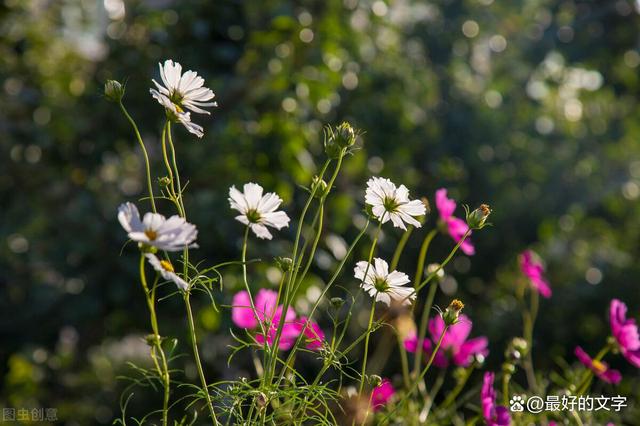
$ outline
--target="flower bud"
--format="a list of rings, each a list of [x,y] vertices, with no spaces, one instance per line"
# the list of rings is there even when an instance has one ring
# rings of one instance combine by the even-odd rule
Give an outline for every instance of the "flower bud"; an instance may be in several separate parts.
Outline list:
[[[159,345],[161,338],[159,335],[155,334],[150,334],[144,337],[147,344],[148,345],[153,347]]]
[[[464,305],[459,299],[454,299],[447,308],[443,314],[442,318],[447,326],[457,324],[460,312],[464,307]]]
[[[157,248],[154,246],[152,246],[141,242],[137,244],[139,248],[142,253],[149,253],[153,254],[157,253]]]
[[[507,362],[505,362],[502,366],[502,370],[504,374],[511,375],[515,372],[515,365],[511,363]]]
[[[291,258],[285,257],[278,257],[275,259],[278,267],[282,272],[286,272],[290,271],[293,265],[293,262]]]
[[[256,395],[255,399],[257,406],[261,409],[265,407],[267,405],[268,401],[266,394],[262,392],[260,392]]]
[[[171,179],[167,176],[163,176],[165,177],[158,178],[158,184],[162,187],[168,187],[171,183]]]
[[[436,274],[434,278],[436,281],[440,281],[444,278],[445,274],[444,270],[439,263],[432,263],[427,266],[426,271],[428,275]]]
[[[317,176],[314,176],[312,180],[311,186],[311,190],[314,195],[314,197],[319,199],[326,195],[328,191],[328,186],[326,182],[322,179]]]
[[[485,204],[481,204],[478,208],[470,212],[469,211],[469,207],[465,206],[467,226],[471,229],[481,229],[486,225],[486,221],[491,212],[489,205]]]
[[[382,378],[378,375],[374,375],[376,374],[372,375],[371,375],[368,377],[369,383],[373,388],[380,386],[380,385],[382,382]]]
[[[332,135],[337,145],[343,148],[347,148],[353,146],[356,140],[357,132],[353,128],[348,122],[343,122],[334,130]]]
[[[345,300],[339,297],[334,297],[330,299],[330,302],[333,308],[337,309],[341,308],[344,305],[345,301]]]
[[[121,83],[115,80],[107,80],[104,86],[104,94],[107,100],[114,102],[120,102],[124,95],[125,90]]]
[[[334,141],[330,139],[325,139],[324,148],[325,148],[325,152],[330,159],[336,159],[340,158],[343,154],[343,149]]]

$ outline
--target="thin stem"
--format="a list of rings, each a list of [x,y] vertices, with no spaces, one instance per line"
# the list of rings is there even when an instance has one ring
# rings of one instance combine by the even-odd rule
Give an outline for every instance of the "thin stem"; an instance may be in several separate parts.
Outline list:
[[[445,325],[445,326],[432,353],[426,366],[422,371],[420,375],[406,394],[402,398],[391,412],[390,412],[385,416],[385,420],[386,420],[415,392],[418,387],[418,384],[423,381],[433,362],[437,353],[439,350],[445,335],[450,325]]]
[[[211,399],[199,354],[195,329],[195,325],[192,311],[190,303],[190,296],[189,292],[186,292],[184,298],[186,308],[187,312],[189,329],[195,361],[205,397],[212,421],[214,425],[219,425]]]
[[[403,381],[405,389],[408,389],[410,384],[409,368],[407,352],[404,346],[404,343],[401,338],[399,334],[397,334],[397,340],[400,353],[402,370],[403,377]]]
[[[413,225],[410,225],[399,241],[394,252],[390,266],[391,271],[395,270],[399,262],[399,260],[403,252],[407,242],[413,231],[415,229]]]
[[[161,346],[161,340],[155,308],[155,287],[150,293],[147,283],[145,269],[145,259],[144,254],[141,254],[139,265],[139,269],[141,281],[150,315],[150,319],[152,330],[154,334],[153,339],[153,348],[151,354],[155,365],[162,378],[164,391],[163,400],[163,408],[162,412],[163,418],[163,425],[168,426],[168,407],[170,392],[170,377],[166,357]],[[156,351],[160,354],[162,365],[162,370],[159,366],[156,357]]]
[[[371,220],[367,220],[365,225],[356,237],[348,249],[347,252],[334,272],[334,273],[325,287],[319,298],[317,299],[308,316],[310,322],[319,305],[335,282],[354,249],[367,230]],[[303,338],[301,333],[290,351],[286,364],[291,360],[296,353],[299,346]],[[285,370],[283,369],[279,376],[278,383],[280,383],[283,379]],[[328,367],[324,367],[318,375],[319,378]],[[359,342],[362,339],[358,339]]]
[[[426,255],[431,243],[433,239],[437,233],[437,229],[433,229],[427,234],[422,242],[418,258],[416,270],[414,278],[414,288],[418,288],[424,274],[424,266],[426,259]]]
[[[175,175],[177,186],[176,201],[180,206],[181,212],[182,210],[181,216],[186,220],[186,211],[184,205],[181,181],[179,171],[177,164],[176,154],[176,150],[172,140],[171,122],[167,120],[166,127],[166,131],[168,138],[172,159],[172,164]]]
[[[465,372],[461,379],[458,381],[455,387],[447,396],[441,405],[439,405],[439,409],[445,409],[452,403],[453,403],[466,384],[472,373],[475,367],[473,365],[465,369]],[[506,403],[505,406],[509,406]]]
[[[127,111],[121,100],[119,106],[121,110],[132,126],[137,139],[142,151],[145,163],[146,173],[147,187],[150,199],[151,206],[154,213],[156,213],[156,209],[152,183],[151,178],[150,163],[148,154],[144,143],[135,121],[133,119]]]
[[[438,286],[437,283],[432,283],[429,290],[422,313],[418,331],[416,353],[414,359],[414,365],[413,370],[414,376],[418,372],[421,364],[423,352],[423,343],[426,336],[429,316]]]
[[[471,230],[468,230],[454,247],[449,254],[442,263],[440,263],[439,267],[427,276],[427,278],[419,284],[416,288],[416,293],[426,285],[434,278],[435,278],[440,271],[449,263],[459,248],[470,234],[471,234]]]
[[[537,391],[538,387],[533,364],[533,358],[532,354],[533,350],[533,331],[538,308],[538,303],[539,297],[537,291],[533,290],[531,292],[531,305],[529,309],[525,308],[523,311],[523,319],[524,337],[528,345],[528,350],[523,363],[527,379],[530,389]]]
[[[365,379],[366,370],[368,354],[369,342],[370,336],[371,334],[369,330],[371,329],[373,321],[375,310],[376,297],[374,297],[372,302],[371,307],[365,340],[364,347],[364,353],[361,372],[361,376],[359,388],[359,395],[361,395],[363,391]]]

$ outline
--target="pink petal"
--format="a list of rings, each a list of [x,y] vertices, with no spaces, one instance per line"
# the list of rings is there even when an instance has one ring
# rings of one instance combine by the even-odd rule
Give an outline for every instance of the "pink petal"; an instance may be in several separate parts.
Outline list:
[[[244,328],[254,328],[259,324],[252,310],[248,293],[245,291],[240,291],[234,295],[232,303],[232,320],[236,326]]]
[[[392,385],[388,379],[384,379],[380,385],[373,389],[371,396],[371,404],[374,411],[378,411],[384,407],[391,399],[395,394],[395,390]]]
[[[435,195],[435,199],[436,207],[439,213],[440,219],[446,222],[453,214],[456,208],[456,202],[452,199],[447,198],[447,191],[444,187],[436,191]]]

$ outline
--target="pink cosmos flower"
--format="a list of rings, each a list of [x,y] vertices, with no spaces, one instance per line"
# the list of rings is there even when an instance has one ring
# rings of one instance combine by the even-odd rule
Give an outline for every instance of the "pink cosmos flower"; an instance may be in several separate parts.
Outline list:
[[[621,301],[617,299],[612,299],[610,306],[610,324],[613,335],[617,342],[623,356],[634,366],[640,368],[640,340],[638,327],[634,319],[627,319],[627,306]]]
[[[544,268],[542,264],[534,259],[535,253],[531,250],[525,250],[519,257],[520,268],[522,272],[529,280],[532,287],[537,290],[539,294],[546,298],[550,298],[552,293],[550,286],[544,275]]]
[[[278,325],[282,316],[283,306],[277,306],[277,292],[265,289],[260,289],[257,294],[254,301],[256,312],[252,311],[249,295],[246,291],[241,291],[235,294],[232,303],[232,321],[239,327],[251,329],[259,328],[259,320],[267,330],[266,333],[266,341],[270,344],[274,343],[276,337]],[[302,329],[295,322],[295,313],[292,308],[288,308],[285,317],[285,322],[279,344],[279,348],[285,350],[290,349]],[[264,336],[260,333],[255,336],[258,343],[264,343]]]
[[[495,375],[491,372],[485,372],[481,394],[482,410],[483,416],[488,426],[507,426],[511,424],[511,420],[509,412],[505,407],[496,405],[496,394],[493,386]]]
[[[488,342],[487,338],[483,336],[471,339],[467,339],[472,329],[472,322],[466,315],[462,314],[459,317],[459,322],[449,327],[443,338],[440,348],[436,354],[433,363],[438,367],[443,368],[447,367],[450,361],[457,366],[468,367],[477,353],[486,357],[488,354]],[[440,316],[436,316],[429,321],[428,328],[431,340],[427,339],[422,343],[425,354],[431,354],[433,348],[437,343],[445,327],[444,321]],[[415,352],[418,344],[417,337],[415,334],[404,341],[405,349],[409,352]]]
[[[379,411],[392,399],[395,394],[395,390],[391,383],[388,379],[383,379],[380,385],[373,389],[371,395],[371,404],[374,411]]]
[[[453,216],[456,206],[455,200],[447,198],[447,191],[444,187],[436,191],[435,198],[436,207],[439,213],[440,219],[446,226],[449,234],[454,241],[458,243],[469,229],[467,223],[463,220]],[[459,248],[466,254],[470,256],[475,254],[475,249],[468,236]]]
[[[621,374],[618,370],[610,369],[606,363],[593,359],[579,346],[577,346],[574,351],[576,356],[581,363],[592,371],[599,378],[607,383],[618,384],[622,378]]]

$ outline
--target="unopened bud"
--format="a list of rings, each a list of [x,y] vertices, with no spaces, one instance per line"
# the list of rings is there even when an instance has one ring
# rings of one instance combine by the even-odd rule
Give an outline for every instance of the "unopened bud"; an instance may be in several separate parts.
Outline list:
[[[286,272],[290,271],[293,265],[293,262],[291,258],[285,257],[277,257],[276,259],[276,263],[278,267],[282,272]]]
[[[334,297],[330,299],[330,301],[331,305],[336,309],[338,309],[342,307],[344,305],[345,301],[345,300],[339,297]]]
[[[382,378],[378,375],[377,375],[373,374],[375,375],[371,375],[367,378],[369,379],[369,383],[373,388],[380,386],[380,385],[382,382]]]
[[[150,334],[144,337],[147,344],[148,345],[153,347],[159,345],[161,338],[159,335],[155,334]]]
[[[464,307],[464,305],[459,299],[454,299],[447,308],[443,314],[443,319],[446,325],[448,326],[456,324],[458,320],[460,312]]]
[[[511,375],[515,372],[515,365],[511,363],[507,362],[505,362],[502,366],[502,370],[504,374]]]
[[[486,221],[491,212],[489,205],[485,204],[481,204],[478,208],[470,212],[468,207],[465,206],[467,226],[471,229],[481,229],[486,225]]]
[[[427,266],[426,270],[428,275],[432,275],[435,274],[434,278],[438,281],[442,280],[443,279],[445,275],[444,270],[439,263],[432,263]]]
[[[257,406],[261,409],[265,407],[267,405],[268,401],[266,394],[262,393],[264,392],[259,392],[256,396],[255,398]]]
[[[124,88],[121,83],[115,80],[107,80],[104,86],[104,94],[107,100],[114,102],[120,102],[124,94]]]
[[[171,183],[171,179],[167,176],[163,176],[165,177],[158,178],[158,184],[162,187],[168,187]]]
[[[311,185],[311,190],[315,198],[321,198],[326,195],[326,194],[328,190],[328,186],[326,182],[322,179],[317,176],[314,176]]]
[[[348,122],[343,122],[332,132],[332,136],[338,146],[342,148],[347,148],[353,146],[356,140],[357,132],[353,128]]]

